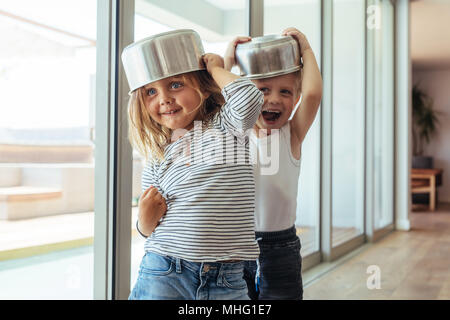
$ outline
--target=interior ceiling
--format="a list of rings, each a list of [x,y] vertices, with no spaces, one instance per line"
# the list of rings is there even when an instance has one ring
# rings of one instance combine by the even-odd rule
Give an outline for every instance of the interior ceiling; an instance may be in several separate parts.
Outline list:
[[[246,0],[205,0],[220,9],[225,10],[238,10],[245,9],[246,5]],[[319,0],[264,0],[264,7],[277,6],[283,6],[294,5],[314,3]]]
[[[414,68],[450,68],[450,0],[411,0],[411,56]],[[243,10],[246,4],[246,0],[206,0],[216,7],[222,10]],[[269,7],[273,5],[287,5],[300,2],[305,3],[309,3],[315,0],[265,0],[265,6]]]
[[[416,0],[411,3],[411,56],[414,68],[435,68],[450,67],[450,0]]]

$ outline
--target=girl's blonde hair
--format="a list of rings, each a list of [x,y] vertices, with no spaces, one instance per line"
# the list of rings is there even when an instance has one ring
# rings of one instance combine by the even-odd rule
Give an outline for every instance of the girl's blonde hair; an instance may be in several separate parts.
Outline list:
[[[165,147],[171,142],[172,130],[161,125],[151,118],[144,102],[145,89],[142,87],[132,92],[128,104],[129,130],[129,139],[134,148],[148,159],[150,157],[159,161],[163,160]],[[213,117],[220,109],[224,102],[221,90],[207,71],[202,70],[188,73],[181,75],[185,84],[196,90],[201,98],[198,118],[204,123],[209,123]]]

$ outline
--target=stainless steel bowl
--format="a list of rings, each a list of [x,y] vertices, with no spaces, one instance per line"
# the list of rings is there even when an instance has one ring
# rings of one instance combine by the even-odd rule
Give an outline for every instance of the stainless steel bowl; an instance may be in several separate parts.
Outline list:
[[[182,29],[173,31],[162,33],[143,39],[128,46],[122,51],[122,61],[129,84],[130,88],[130,92],[149,83],[163,79],[172,76],[193,71],[204,70],[205,68],[202,62],[202,56],[204,52],[203,46],[200,37],[194,30],[186,29]]]
[[[241,75],[251,79],[256,79],[272,77],[287,74],[299,70],[301,65],[300,53],[300,49],[296,40],[292,36],[270,35],[252,38],[249,42],[238,44],[235,52],[236,62],[240,69]]]

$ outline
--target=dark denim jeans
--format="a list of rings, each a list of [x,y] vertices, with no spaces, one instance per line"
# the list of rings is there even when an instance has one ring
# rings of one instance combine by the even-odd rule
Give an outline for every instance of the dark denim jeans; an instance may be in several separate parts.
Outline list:
[[[256,287],[257,278],[258,264],[256,261],[246,261],[244,269],[244,278],[247,282],[249,298],[253,300],[303,300],[303,290],[301,270],[302,259],[300,253],[301,244],[296,232],[295,225],[291,229],[273,232],[256,232],[256,239],[260,239],[258,242],[260,247],[259,268],[259,282]]]

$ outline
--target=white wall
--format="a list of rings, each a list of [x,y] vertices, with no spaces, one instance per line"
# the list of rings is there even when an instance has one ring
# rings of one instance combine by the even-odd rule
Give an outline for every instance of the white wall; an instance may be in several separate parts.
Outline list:
[[[434,108],[443,114],[439,117],[440,123],[437,134],[425,148],[425,154],[434,157],[434,164],[435,168],[444,168],[443,182],[442,186],[438,189],[438,200],[444,202],[450,202],[450,68],[442,70],[434,69],[422,69],[413,71],[413,84],[419,83],[421,88],[433,98],[434,102]]]

